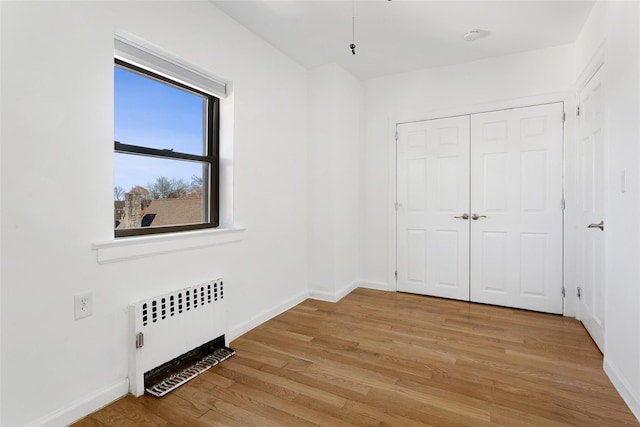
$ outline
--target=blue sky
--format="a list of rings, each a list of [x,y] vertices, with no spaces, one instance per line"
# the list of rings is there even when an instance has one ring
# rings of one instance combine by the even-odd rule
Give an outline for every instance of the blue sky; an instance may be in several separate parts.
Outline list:
[[[203,154],[203,126],[205,101],[202,97],[124,69],[114,67],[115,89],[114,93],[115,125],[114,132],[116,141],[127,144],[163,149],[172,149],[177,152],[193,154]],[[116,153],[114,172],[116,186],[122,187],[126,191],[137,185],[146,186],[160,176],[183,179],[189,184],[192,175],[202,176],[202,167],[200,163],[160,159]]]

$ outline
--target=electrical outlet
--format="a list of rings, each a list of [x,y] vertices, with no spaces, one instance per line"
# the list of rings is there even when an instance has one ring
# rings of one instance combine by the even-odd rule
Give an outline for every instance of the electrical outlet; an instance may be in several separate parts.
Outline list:
[[[93,309],[92,292],[86,292],[85,293],[74,295],[74,312],[76,320],[84,318],[92,315]]]

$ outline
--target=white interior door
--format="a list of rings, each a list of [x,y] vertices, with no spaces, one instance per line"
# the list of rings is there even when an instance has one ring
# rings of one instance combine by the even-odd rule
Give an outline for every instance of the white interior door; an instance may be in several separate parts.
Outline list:
[[[471,266],[470,291],[471,301],[561,314],[563,307],[562,288],[562,247],[563,103],[551,104],[476,114],[471,117]]]
[[[579,133],[579,181],[580,185],[579,256],[578,280],[579,286],[579,305],[578,316],[602,352],[604,348],[604,318],[605,314],[604,269],[605,264],[604,233],[599,227],[588,228],[590,224],[597,225],[604,220],[604,158],[605,154],[603,132],[603,97],[601,71],[598,71],[580,93]]]
[[[469,297],[469,116],[456,117],[398,125],[397,167],[397,288],[401,291],[465,300]]]

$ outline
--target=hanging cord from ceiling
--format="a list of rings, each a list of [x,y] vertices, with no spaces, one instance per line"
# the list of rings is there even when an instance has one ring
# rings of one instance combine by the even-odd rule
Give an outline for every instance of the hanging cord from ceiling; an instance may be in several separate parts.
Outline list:
[[[356,54],[355,33],[355,0],[352,0],[352,42],[349,46],[354,56]]]

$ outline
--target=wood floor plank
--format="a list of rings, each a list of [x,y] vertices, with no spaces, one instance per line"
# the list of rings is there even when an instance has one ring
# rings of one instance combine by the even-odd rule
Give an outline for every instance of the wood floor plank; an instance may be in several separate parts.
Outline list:
[[[106,407],[92,415],[88,418],[97,420],[107,426],[155,426],[160,427],[171,425],[168,421],[155,414],[144,406],[142,399],[137,400],[133,397],[129,395]]]
[[[128,396],[78,422],[76,426],[302,426],[307,425],[342,426],[474,426],[563,427],[640,426],[603,372],[601,355],[579,322],[561,316],[406,294],[357,289],[337,303],[308,300],[252,330],[230,344],[238,353],[160,400],[148,395],[138,399]]]
[[[230,418],[226,416],[220,412],[212,409],[206,412],[203,416],[199,418],[199,421],[206,423],[208,425],[218,427],[246,427],[246,425],[240,422]]]
[[[75,427],[103,427],[106,425],[94,417],[86,417],[74,424]]]
[[[208,409],[201,407],[189,399],[185,399],[174,392],[161,400],[150,396],[144,396],[139,400],[145,408],[155,415],[167,421],[171,426],[188,426],[199,427],[207,425],[197,422],[197,419],[203,415]]]

